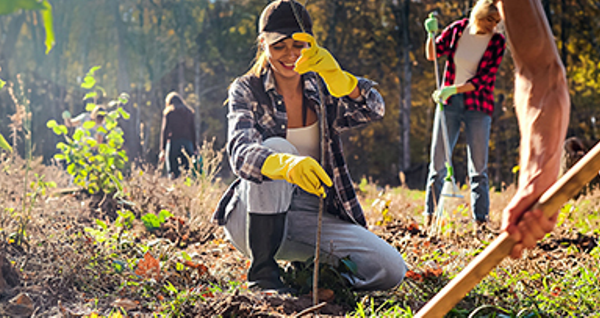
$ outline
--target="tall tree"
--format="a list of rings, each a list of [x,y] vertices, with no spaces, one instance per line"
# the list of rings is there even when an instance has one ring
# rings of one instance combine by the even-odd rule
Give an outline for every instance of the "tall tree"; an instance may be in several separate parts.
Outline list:
[[[412,73],[411,65],[412,65],[411,57],[412,46],[410,38],[409,22],[410,12],[410,0],[392,0],[390,4],[398,27],[399,37],[396,48],[397,52],[402,58],[402,63],[398,63],[398,77],[402,79],[399,82],[399,91],[401,92],[399,100],[399,106],[400,110],[399,114],[400,138],[400,156],[398,166],[400,171],[405,171],[409,169],[411,164],[410,155],[410,118],[412,103],[411,99]]]

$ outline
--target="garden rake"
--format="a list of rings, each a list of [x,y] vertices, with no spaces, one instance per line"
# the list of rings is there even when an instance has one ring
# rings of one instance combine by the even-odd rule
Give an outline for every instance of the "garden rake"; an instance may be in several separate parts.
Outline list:
[[[436,103],[436,120],[434,123],[442,135],[445,157],[446,175],[440,195],[437,204],[434,216],[435,223],[429,230],[430,235],[435,236],[441,231],[444,215],[445,198],[465,198],[460,194],[454,179],[454,172],[451,159],[450,145],[445,115],[443,111],[444,107],[442,101],[439,99]],[[440,84],[439,70],[435,40],[434,41],[433,46],[435,75],[436,81],[436,89],[440,90],[441,82]],[[431,18],[436,13],[430,13]]]

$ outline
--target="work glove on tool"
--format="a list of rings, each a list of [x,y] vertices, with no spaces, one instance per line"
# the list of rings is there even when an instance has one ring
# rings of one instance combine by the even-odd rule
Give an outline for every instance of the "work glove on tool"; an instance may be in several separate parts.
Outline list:
[[[440,89],[433,92],[432,96],[433,100],[437,103],[439,102],[441,103],[445,102],[448,98],[456,94],[457,94],[457,90],[456,86],[452,85],[453,86],[447,86],[443,87]]]
[[[318,46],[314,37],[307,33],[296,33],[292,36],[294,40],[310,43],[310,48],[302,49],[300,58],[296,62],[294,70],[301,74],[311,71],[318,73],[324,80],[331,94],[335,97],[340,97],[348,95],[353,91],[356,86],[358,81],[355,76],[342,70],[333,56],[325,49]]]
[[[318,162],[310,157],[299,156],[283,153],[276,153],[267,157],[261,169],[262,174],[274,180],[285,180],[300,187],[304,190],[320,197],[326,197],[326,193],[322,185],[323,184],[331,188],[332,182],[330,178]]]
[[[429,17],[425,20],[424,24],[425,30],[427,31],[429,38],[433,38],[438,31],[438,21],[436,17],[435,18],[434,13],[430,13]]]

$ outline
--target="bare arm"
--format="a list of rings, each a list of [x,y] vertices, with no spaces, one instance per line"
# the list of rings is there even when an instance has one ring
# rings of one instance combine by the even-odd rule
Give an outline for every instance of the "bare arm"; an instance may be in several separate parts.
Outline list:
[[[432,37],[428,37],[426,43],[426,50],[425,48],[426,56],[427,60],[432,61],[435,59],[434,44],[435,39]]]
[[[539,0],[500,0],[498,4],[502,18],[505,22],[508,39],[516,68],[515,89],[515,104],[521,134],[520,153],[520,171],[518,191],[503,213],[503,229],[508,231],[519,242],[513,250],[511,256],[515,258],[520,256],[523,249],[535,246],[536,242],[552,230],[556,222],[557,213],[551,218],[545,218],[541,212],[528,210],[545,191],[556,181],[559,171],[561,147],[565,136],[568,123],[570,106],[568,90],[564,68],[560,60],[553,37]]]
[[[455,85],[457,89],[457,93],[463,93],[473,91],[475,90],[475,86],[471,83],[470,82],[466,82],[466,83],[459,85]]]

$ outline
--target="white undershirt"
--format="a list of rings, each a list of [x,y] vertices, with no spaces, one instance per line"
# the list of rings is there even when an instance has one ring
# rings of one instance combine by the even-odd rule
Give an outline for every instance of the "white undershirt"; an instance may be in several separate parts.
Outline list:
[[[476,75],[477,69],[481,59],[494,33],[484,34],[475,34],[475,28],[468,24],[462,34],[457,44],[457,48],[455,53],[454,60],[456,70],[455,85],[461,85],[465,83]]]
[[[309,156],[313,158],[318,161],[320,160],[319,137],[319,130],[318,121],[317,121],[311,125],[305,127],[295,128],[288,128],[287,133],[287,140],[295,146],[301,156]]]

